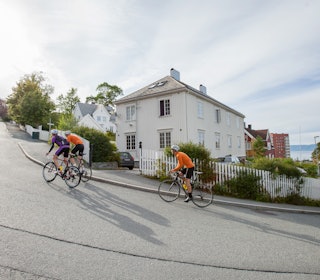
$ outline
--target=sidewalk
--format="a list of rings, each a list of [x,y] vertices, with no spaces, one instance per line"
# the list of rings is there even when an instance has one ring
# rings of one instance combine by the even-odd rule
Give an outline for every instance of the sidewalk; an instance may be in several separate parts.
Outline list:
[[[142,191],[157,193],[159,181],[154,179],[150,179],[140,175],[139,170],[118,169],[116,170],[92,170],[92,180],[116,185]],[[214,196],[214,204],[242,207],[262,211],[278,211],[295,213],[314,214],[320,214],[320,207],[296,206],[295,205],[281,204],[266,203],[248,200],[239,199],[220,196]],[[28,141],[20,140],[18,145],[26,157],[37,164],[42,165],[51,159],[51,155],[48,159],[45,155],[49,149],[49,145],[46,143],[38,140],[34,141]]]

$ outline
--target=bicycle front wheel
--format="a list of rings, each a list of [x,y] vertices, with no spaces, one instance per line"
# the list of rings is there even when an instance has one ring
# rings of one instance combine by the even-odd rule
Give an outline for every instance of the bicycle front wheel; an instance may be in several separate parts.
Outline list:
[[[180,194],[180,186],[178,182],[176,181],[168,180],[164,180],[166,181],[161,182],[158,188],[158,193],[159,195],[164,201],[169,202],[175,201],[179,196]]]
[[[44,178],[46,182],[51,182],[56,178],[57,174],[57,168],[54,163],[55,162],[49,162],[44,165],[42,173],[43,177]]]
[[[81,179],[84,182],[86,182],[90,180],[92,176],[92,169],[87,162],[84,162],[82,166],[80,167]]]
[[[79,185],[79,184],[81,180],[81,174],[78,168],[74,166],[70,166],[66,171],[64,177],[64,179],[66,183],[70,188],[74,188]]]
[[[192,200],[195,205],[199,207],[205,207],[213,203],[213,192],[212,187],[206,185],[201,183],[196,183],[195,185],[194,183],[192,194],[193,198]]]

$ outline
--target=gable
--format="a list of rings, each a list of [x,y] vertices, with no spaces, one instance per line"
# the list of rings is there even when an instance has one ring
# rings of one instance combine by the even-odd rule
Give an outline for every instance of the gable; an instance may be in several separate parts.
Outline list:
[[[182,82],[177,80],[170,76],[167,76],[153,83],[149,84],[149,85],[126,96],[116,101],[115,100],[115,105],[125,104],[131,102],[142,100],[149,98],[159,97],[163,95],[171,94],[175,94],[183,92],[193,95],[210,103],[217,107],[222,108],[235,114],[242,118],[245,118],[245,116],[239,112],[233,109],[211,97],[205,93],[190,86]]]

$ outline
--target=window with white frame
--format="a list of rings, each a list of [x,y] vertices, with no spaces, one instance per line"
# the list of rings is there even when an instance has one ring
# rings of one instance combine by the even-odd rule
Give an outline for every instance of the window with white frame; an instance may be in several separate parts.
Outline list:
[[[132,106],[127,106],[126,109],[126,121],[131,121],[135,120],[136,116],[136,114],[135,105],[130,105]]]
[[[220,149],[221,138],[220,133],[215,133],[215,147],[216,149]]]
[[[236,117],[236,126],[238,130],[240,127],[240,118],[238,117]]]
[[[232,136],[231,135],[227,135],[227,142],[228,148],[232,148]]]
[[[170,100],[168,99],[163,99],[165,100],[160,100],[160,116],[165,116],[170,115]]]
[[[198,143],[202,145],[204,145],[205,136],[205,132],[202,130],[198,130]]]
[[[230,114],[228,111],[226,114],[226,122],[227,126],[231,127],[229,126],[231,125],[230,118],[231,120]]]
[[[238,136],[237,137],[238,148],[241,148],[241,138],[242,137]]]
[[[169,131],[163,131],[159,133],[159,138],[160,148],[163,149],[168,146],[171,146],[171,132]]]
[[[135,150],[136,148],[136,143],[135,134],[127,134],[126,137],[126,149],[129,150]]]
[[[216,123],[220,123],[221,121],[221,110],[220,109],[216,109],[215,111]]]
[[[197,108],[198,118],[204,118],[204,106],[202,102],[198,102],[197,104]]]

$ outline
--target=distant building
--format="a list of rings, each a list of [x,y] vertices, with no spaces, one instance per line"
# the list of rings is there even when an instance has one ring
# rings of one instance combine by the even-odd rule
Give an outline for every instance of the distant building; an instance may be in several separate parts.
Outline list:
[[[273,148],[271,136],[268,129],[258,130],[256,130],[252,129],[252,125],[248,125],[248,127],[244,129],[245,136],[246,156],[249,157],[254,157],[255,153],[253,147],[253,143],[259,135],[262,139],[264,143],[265,149],[265,157],[272,158],[274,157],[274,148]]]
[[[271,136],[274,149],[274,154],[275,158],[290,158],[290,152],[289,135],[287,134],[281,134],[271,133]]]
[[[102,132],[108,132],[106,131],[116,132],[115,117],[112,107],[106,106],[99,104],[77,103],[73,112],[73,114],[77,121],[79,125],[91,128],[98,130]]]

